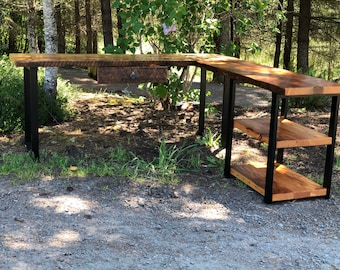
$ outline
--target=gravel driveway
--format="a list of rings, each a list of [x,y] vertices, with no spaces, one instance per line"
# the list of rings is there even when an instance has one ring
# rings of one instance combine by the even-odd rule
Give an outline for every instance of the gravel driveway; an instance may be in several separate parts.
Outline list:
[[[340,269],[340,221],[339,198],[307,200],[279,203],[268,205],[263,203],[263,197],[247,188],[231,186],[225,189],[213,186],[206,188],[185,184],[173,187],[133,182],[103,178],[87,178],[82,180],[73,181],[67,180],[39,181],[21,186],[11,186],[9,179],[1,179],[0,198],[1,231],[0,238],[0,269],[7,269],[194,269]]]

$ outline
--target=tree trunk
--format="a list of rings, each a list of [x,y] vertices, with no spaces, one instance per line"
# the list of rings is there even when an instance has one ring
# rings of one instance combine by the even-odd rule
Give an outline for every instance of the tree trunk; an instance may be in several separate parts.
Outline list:
[[[44,23],[42,19],[39,19],[41,18],[43,18],[43,12],[41,8],[37,8],[36,10],[37,16],[36,14],[36,18],[39,18],[36,21],[36,31],[38,46],[39,52],[44,52],[45,50],[44,33]]]
[[[79,0],[75,0],[75,15],[74,13],[75,19],[75,53],[80,53],[81,51],[80,33],[80,13]]]
[[[86,20],[86,25],[87,43],[87,49],[86,49],[88,54],[91,54],[92,52],[92,28],[91,11],[91,0],[85,0]]]
[[[57,53],[57,30],[55,18],[55,13],[54,4],[53,0],[43,0],[43,7],[44,27],[45,49],[45,53],[49,54],[53,54]],[[57,76],[58,68],[54,67],[49,67],[45,69],[44,88],[45,93],[49,96],[55,98],[57,93]]]
[[[119,8],[116,9],[117,15],[117,22],[118,38],[119,38],[123,39],[124,37],[124,35],[121,30],[123,29],[123,23],[122,18],[123,17],[119,16],[121,9]],[[123,50],[123,53],[125,53],[125,50]]]
[[[280,58],[281,52],[282,32],[282,20],[281,20],[277,23],[277,27],[279,31],[280,32],[276,33],[275,51],[274,58],[274,67],[279,67]],[[278,5],[278,11],[282,11],[283,0],[280,0],[279,4]]]
[[[221,26],[219,34],[214,36],[214,40],[216,48],[216,53],[230,55],[230,51],[229,53],[228,48],[229,47],[231,42],[230,23],[230,16],[225,13],[219,18],[219,21]],[[213,81],[218,82],[223,82],[223,78],[224,78],[223,74],[217,73],[215,71]]]
[[[94,30],[93,33],[93,38],[92,40],[93,44],[92,49],[93,53],[97,54],[98,52],[98,34],[97,30]]]
[[[290,70],[292,69],[291,62],[292,39],[293,33],[293,21],[294,5],[294,1],[292,0],[288,0],[287,10],[287,14],[286,31],[285,36],[284,55],[283,67],[286,69]]]
[[[307,73],[309,65],[308,61],[309,43],[309,35],[311,15],[311,0],[300,0],[299,24],[298,33],[298,38],[297,61],[297,70],[302,72],[303,73]]]
[[[38,44],[36,32],[36,15],[35,4],[35,0],[27,0],[27,8],[28,12],[27,17],[27,35],[29,50],[30,53],[39,53],[39,49]]]
[[[8,47],[8,51],[9,53],[13,53],[17,52],[17,47],[16,40],[18,32],[17,19],[17,13],[13,11],[10,12],[10,16],[11,20],[9,22],[9,32]]]
[[[104,47],[108,46],[109,45],[113,45],[113,35],[112,30],[113,26],[112,24],[111,5],[110,0],[101,0],[101,5],[102,21],[102,25],[104,40]]]
[[[236,34],[236,30],[237,19],[236,21],[232,14],[230,17],[230,39],[233,43],[234,46],[235,44],[235,49],[233,53],[234,54],[233,56],[237,58],[241,58],[240,57],[241,50],[240,52],[241,47],[241,43],[240,36]],[[240,3],[237,1],[235,1],[237,2],[231,1],[231,6],[232,6],[236,9],[238,8]],[[233,10],[232,13],[234,13]]]
[[[58,3],[56,6],[55,10],[56,14],[56,21],[58,37],[58,52],[61,53],[65,53],[66,42],[65,39],[65,28],[63,24],[62,15],[61,9],[62,9],[61,3]]]

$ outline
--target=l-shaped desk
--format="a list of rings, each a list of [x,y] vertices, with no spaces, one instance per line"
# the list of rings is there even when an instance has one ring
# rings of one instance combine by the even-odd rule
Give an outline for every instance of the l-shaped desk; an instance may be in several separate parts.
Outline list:
[[[57,54],[11,54],[10,59],[18,67],[24,67],[25,126],[25,146],[34,153],[35,157],[39,158],[38,88],[37,79],[37,67],[97,67],[97,79],[103,83],[113,83],[121,80],[117,77],[127,76],[124,80],[139,82],[139,79],[146,81],[156,79],[162,81],[166,76],[167,68],[171,66],[197,66],[201,68],[200,107],[198,134],[204,134],[204,114],[206,90],[206,70],[210,70],[224,75],[223,107],[222,118],[222,143],[226,149],[225,166],[224,173],[226,177],[236,177],[264,196],[264,202],[269,203],[278,201],[314,197],[322,197],[329,198],[333,168],[339,105],[340,84],[300,74],[285,70],[261,65],[231,57],[213,54],[161,54],[131,55]],[[291,97],[307,97],[310,96],[328,96],[332,99],[328,135],[322,134],[295,123],[287,119],[288,105],[287,99]],[[293,171],[282,164],[284,148],[312,146],[326,145],[326,153],[323,184],[320,185]],[[236,82],[248,83],[268,90],[272,92],[271,115],[269,119],[234,119],[235,89]],[[231,165],[233,131],[234,127],[263,142],[268,144],[267,162],[263,164]],[[154,78],[147,75],[152,74],[164,74]],[[120,68],[125,71],[119,73]]]

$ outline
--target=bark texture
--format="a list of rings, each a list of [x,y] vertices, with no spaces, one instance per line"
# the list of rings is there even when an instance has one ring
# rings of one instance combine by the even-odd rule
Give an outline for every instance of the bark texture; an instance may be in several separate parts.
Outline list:
[[[101,0],[101,5],[102,21],[102,25],[104,40],[104,46],[113,45],[113,38],[112,27],[113,29],[111,10],[111,5],[110,0]]]
[[[304,73],[308,72],[309,62],[308,63],[309,43],[309,33],[310,29],[311,11],[311,0],[300,0],[299,26],[298,33],[298,41],[297,64],[297,69],[303,73]]]
[[[55,15],[54,0],[43,0],[43,6],[44,28],[45,52],[45,53],[49,54],[53,54],[57,53],[57,46],[58,42],[57,35],[57,28],[56,24]],[[58,68],[54,67],[49,67],[45,69],[44,90],[46,94],[52,97],[56,97],[57,92],[56,87],[57,89],[57,76]]]
[[[39,49],[38,44],[36,32],[36,15],[35,0],[27,0],[27,7],[28,11],[27,18],[27,35],[29,48],[29,52],[32,53],[39,53]]]

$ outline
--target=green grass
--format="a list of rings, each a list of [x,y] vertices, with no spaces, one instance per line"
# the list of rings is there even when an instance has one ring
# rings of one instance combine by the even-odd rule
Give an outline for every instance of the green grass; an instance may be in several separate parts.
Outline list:
[[[335,158],[335,162],[334,169],[336,170],[340,170],[340,156],[336,156]]]
[[[198,140],[198,143],[202,145],[204,145],[211,148],[219,148],[221,145],[221,134],[215,133],[212,132],[210,128],[207,128],[207,132],[204,133],[201,139]]]
[[[36,162],[30,153],[5,153],[0,156],[0,176],[9,176],[14,185],[23,184],[32,181],[42,179],[56,179],[81,178],[89,176],[110,177],[121,177],[140,181],[149,180],[162,183],[176,184],[180,182],[179,174],[183,172],[199,172],[202,166],[201,156],[196,144],[178,146],[174,145],[167,145],[164,138],[160,144],[158,154],[151,162],[141,158],[119,146],[112,150],[107,158],[95,158],[91,156],[84,156],[80,158],[71,160],[67,155],[61,154],[53,154],[45,152],[41,152],[40,162]]]

